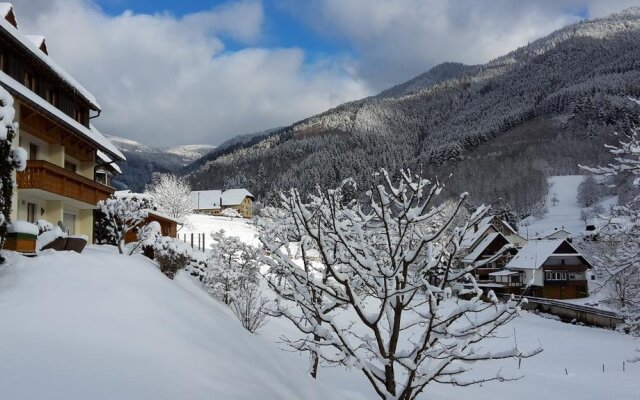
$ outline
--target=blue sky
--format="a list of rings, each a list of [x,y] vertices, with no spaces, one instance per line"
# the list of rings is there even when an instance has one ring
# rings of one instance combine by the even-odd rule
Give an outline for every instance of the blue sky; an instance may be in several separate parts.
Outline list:
[[[157,145],[200,143],[218,144],[234,136],[287,125],[345,102],[365,97],[412,78],[445,60],[473,64],[484,63],[585,17],[601,17],[630,6],[640,5],[639,0],[208,0],[12,0],[20,28],[25,34],[44,34],[51,56],[94,94],[103,107],[103,114],[94,122],[103,132]]]

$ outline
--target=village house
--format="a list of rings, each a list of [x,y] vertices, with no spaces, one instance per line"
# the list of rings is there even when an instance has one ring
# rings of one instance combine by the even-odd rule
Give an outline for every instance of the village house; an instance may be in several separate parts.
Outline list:
[[[533,240],[528,242],[513,258],[506,266],[506,270],[520,274],[520,282],[527,283],[532,282],[526,295],[555,299],[570,299],[588,297],[588,270],[592,268],[591,263],[565,239],[553,239],[549,240]]]
[[[496,216],[486,216],[471,227],[464,237],[461,243],[461,253],[465,256],[474,250],[479,243],[488,235],[494,233],[499,233],[517,248],[521,247],[528,241],[516,232],[516,230],[507,223]]]
[[[98,201],[108,198],[115,190],[109,186],[110,177],[119,170],[114,162],[124,160],[124,156],[89,121],[98,116],[101,110],[95,98],[49,57],[45,39],[41,36],[26,36],[18,30],[18,24],[12,6],[7,3],[0,3],[0,84],[14,97],[15,119],[20,125],[14,143],[26,150],[28,157],[26,169],[16,174],[17,187],[12,202],[11,219],[32,222],[43,219],[55,224],[62,224],[70,235],[86,235],[91,244],[93,231],[93,212]]]
[[[476,281],[480,288],[504,294],[510,293],[557,299],[570,299],[588,296],[588,269],[592,268],[588,260],[572,246],[570,233],[563,230],[556,230],[544,238],[527,240],[518,235],[507,223],[494,216],[485,218],[472,228],[471,234],[463,240],[463,255],[460,261],[462,268],[474,268]]]
[[[192,191],[191,196],[194,212],[197,213],[211,215],[221,215],[222,211],[227,208],[235,209],[245,218],[253,218],[253,205],[254,197],[247,189],[228,189],[226,190],[214,190]]]

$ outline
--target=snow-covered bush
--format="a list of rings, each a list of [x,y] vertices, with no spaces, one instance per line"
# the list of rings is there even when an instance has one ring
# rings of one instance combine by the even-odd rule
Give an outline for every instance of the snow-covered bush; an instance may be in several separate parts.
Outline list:
[[[521,305],[513,300],[500,302],[492,291],[485,293],[477,286],[472,275],[473,267],[460,271],[454,259],[468,229],[487,212],[482,206],[459,227],[447,233],[466,196],[462,195],[454,211],[441,222],[429,223],[439,218],[443,208],[433,206],[443,186],[402,171],[396,182],[383,169],[371,189],[363,193],[366,202],[345,205],[338,190],[319,191],[307,201],[295,189],[283,196],[283,215],[267,225],[260,239],[271,254],[262,258],[269,268],[263,275],[277,296],[277,312],[298,327],[301,336],[284,338],[291,348],[311,353],[311,375],[316,376],[320,359],[330,365],[340,364],[361,371],[380,398],[415,399],[433,382],[461,385],[505,379],[500,373],[482,371],[471,376],[467,373],[475,363],[485,360],[529,357],[540,351],[522,352],[515,342],[503,349],[493,350],[483,346],[484,339],[493,337],[497,329],[517,316]],[[461,279],[466,279],[472,289],[460,291],[470,296],[470,301],[457,298],[451,294]],[[491,302],[480,300],[485,294]]]
[[[146,191],[153,199],[156,205],[161,212],[174,218],[180,219],[192,213],[193,211],[193,206],[190,194],[191,188],[187,180],[183,178],[179,178],[171,174],[166,174],[154,173],[152,179],[152,183],[146,187]]]
[[[132,231],[142,225],[147,217],[150,210],[155,210],[154,204],[150,196],[146,195],[131,193],[117,193],[104,200],[99,202],[98,205],[99,214],[96,219],[97,230],[102,232],[100,243],[116,244],[121,255],[123,253],[124,239],[128,232]]]
[[[192,249],[185,243],[177,239],[163,236],[157,239],[153,245],[154,259],[158,264],[162,273],[164,273],[168,278],[173,279],[178,272],[188,266],[191,260]]]
[[[12,147],[12,142],[18,130],[18,124],[14,122],[15,112],[13,98],[4,88],[0,87],[0,249],[2,249],[7,232],[7,225],[10,221],[10,216],[12,205],[12,198],[14,187],[13,174],[14,170],[21,171],[25,169],[26,165],[27,155],[25,149]],[[0,254],[0,264],[5,260]]]
[[[242,216],[236,209],[232,208],[226,208],[221,211],[221,215],[227,217],[231,218],[229,219],[238,218],[242,218]]]
[[[155,244],[162,235],[161,230],[161,225],[156,221],[152,221],[147,224],[139,228],[137,232],[137,241],[131,248],[128,255],[132,255],[137,249],[142,249],[143,254],[149,258],[154,259],[154,253],[153,248]]]

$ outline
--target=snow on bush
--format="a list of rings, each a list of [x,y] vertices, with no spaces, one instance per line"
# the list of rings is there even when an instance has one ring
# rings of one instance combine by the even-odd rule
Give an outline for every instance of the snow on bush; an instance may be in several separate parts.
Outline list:
[[[295,189],[283,196],[282,211],[267,222],[261,240],[271,254],[262,258],[270,267],[263,275],[277,296],[277,311],[296,326],[302,336],[284,338],[292,349],[311,353],[311,376],[316,376],[320,359],[329,365],[342,365],[360,370],[380,398],[415,399],[433,382],[455,385],[468,385],[492,380],[501,381],[507,379],[496,371],[468,374],[474,364],[485,360],[529,357],[541,351],[522,352],[515,342],[495,351],[483,346],[483,341],[518,315],[520,304],[512,300],[501,304],[491,290],[487,295],[491,302],[482,302],[483,292],[472,277],[473,267],[460,271],[454,259],[467,230],[485,214],[486,208],[482,207],[460,226],[448,233],[451,223],[466,198],[465,193],[458,202],[455,212],[438,222],[442,207],[434,207],[442,186],[404,171],[396,181],[383,169],[372,189],[363,194],[367,201],[344,204],[340,190],[319,191],[306,202]],[[470,301],[451,296],[451,288],[464,278],[474,287],[469,293]]]
[[[21,171],[25,169],[27,156],[24,149],[12,147],[12,142],[18,130],[18,124],[14,122],[15,110],[13,106],[14,102],[13,98],[4,88],[0,87],[0,249],[2,249],[7,231],[7,224],[9,223],[12,204],[12,197],[15,184],[13,180],[13,170]],[[0,264],[5,260],[0,254]]]
[[[178,272],[189,265],[191,258],[192,249],[185,243],[177,239],[163,236],[157,239],[153,246],[155,260],[158,264],[162,273],[164,273],[168,278],[173,279]]]
[[[98,209],[100,213],[97,218],[98,231],[101,232],[99,242],[104,242],[116,245],[120,253],[123,254],[124,239],[128,232],[132,231],[141,226],[147,218],[149,211],[156,209],[150,196],[142,194],[130,193],[117,193],[98,203]]]
[[[221,211],[221,215],[227,217],[232,218],[230,219],[237,218],[242,218],[242,216],[236,209],[232,208],[226,208]]]

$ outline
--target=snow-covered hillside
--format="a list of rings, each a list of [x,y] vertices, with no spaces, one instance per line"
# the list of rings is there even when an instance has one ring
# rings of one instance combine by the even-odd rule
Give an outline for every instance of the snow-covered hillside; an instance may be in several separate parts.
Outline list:
[[[547,211],[542,218],[528,217],[521,222],[519,230],[522,235],[529,238],[542,237],[552,233],[557,230],[565,230],[571,233],[573,237],[581,237],[585,232],[586,222],[582,220],[581,213],[584,209],[578,203],[578,188],[585,177],[581,175],[570,175],[568,176],[553,176],[548,179],[549,183],[549,192],[545,201]],[[605,214],[609,212],[610,208],[616,204],[616,197],[612,196],[604,199],[598,203]]]
[[[525,376],[520,380],[502,383],[493,383],[464,388],[436,385],[429,388],[430,398],[438,400],[468,398],[479,400],[509,399],[532,400],[540,398],[563,399],[599,400],[604,398],[619,399],[633,399],[640,391],[640,364],[625,364],[626,371],[622,371],[623,362],[631,357],[639,343],[630,336],[608,330],[568,324],[529,312],[523,312],[521,317],[499,331],[497,336],[517,340],[521,349],[534,348],[541,345],[545,351],[536,357],[524,360],[519,369],[517,362],[512,360],[492,362],[477,370],[478,374],[493,374],[500,370],[504,376]],[[326,387],[335,387],[338,393],[351,400],[364,400],[376,397],[359,371],[326,367],[321,369],[318,380]],[[196,215],[189,217],[190,226],[186,232],[207,233],[223,229],[229,234],[237,236],[251,244],[257,244],[255,225],[249,220]],[[575,190],[583,177],[553,177],[553,181],[565,202],[565,210],[560,209],[552,215],[558,217],[565,213],[572,219],[575,215]],[[294,337],[298,334],[288,321],[281,319],[271,319],[266,326],[259,331],[259,335],[274,343],[280,343],[283,335]],[[302,354],[298,359],[305,364],[307,358]],[[499,347],[505,342],[496,341]],[[602,373],[603,363],[606,369]]]
[[[295,355],[283,352],[267,340],[246,332],[227,309],[209,296],[186,274],[180,274],[174,282],[166,278],[152,262],[140,256],[129,257],[116,254],[112,247],[88,247],[83,254],[49,251],[32,259],[10,254],[7,263],[0,267],[0,399],[94,399],[168,400],[183,399],[272,399],[335,399],[340,397],[328,392],[306,375],[304,362]]]

